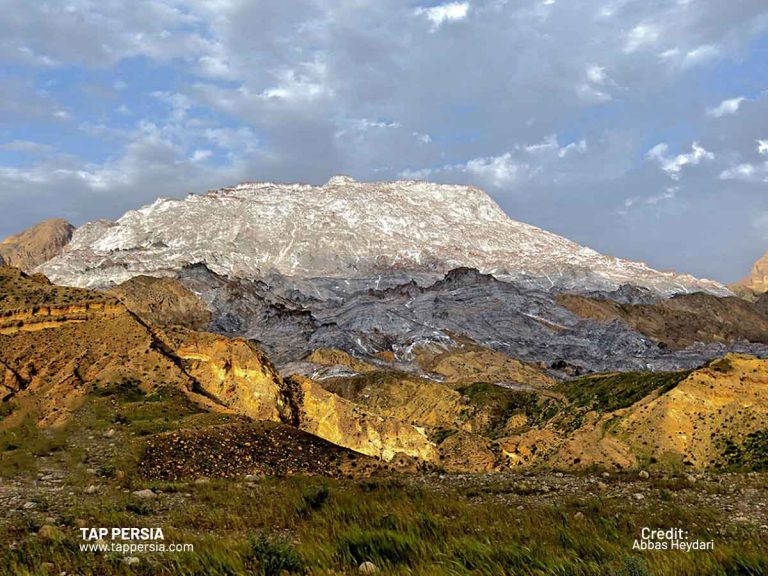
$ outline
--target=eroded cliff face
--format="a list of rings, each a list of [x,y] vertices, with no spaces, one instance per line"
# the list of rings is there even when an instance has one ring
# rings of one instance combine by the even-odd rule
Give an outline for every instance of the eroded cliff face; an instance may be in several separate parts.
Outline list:
[[[437,451],[423,429],[390,417],[385,417],[372,413],[349,401],[324,389],[312,380],[301,376],[293,376],[290,381],[297,408],[297,424],[299,428],[342,446],[389,461],[399,454],[414,457],[427,462],[435,462],[438,457]]]
[[[211,313],[200,299],[176,279],[168,278],[159,278],[144,276],[137,276],[109,290],[109,294],[113,295],[134,312],[146,320],[158,326],[175,325],[182,326],[193,329],[205,329],[211,321]]]
[[[290,419],[289,409],[286,402],[282,380],[264,354],[253,344],[243,339],[230,339],[214,334],[177,329],[167,331],[171,348],[181,361],[184,368],[204,393],[219,404],[256,420],[285,421]]]
[[[58,306],[42,306],[6,311],[0,314],[0,334],[11,335],[20,332],[29,332],[58,327],[102,319],[114,319],[126,313],[125,308],[116,301],[111,299]]]

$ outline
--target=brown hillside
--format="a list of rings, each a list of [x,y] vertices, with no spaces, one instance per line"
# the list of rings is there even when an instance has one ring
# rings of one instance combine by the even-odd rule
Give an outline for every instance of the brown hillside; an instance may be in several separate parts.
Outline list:
[[[143,318],[159,326],[172,325],[183,326],[194,329],[201,329],[206,327],[211,319],[211,314],[202,301],[177,280],[169,278],[159,278],[144,276],[137,276],[109,290],[109,293],[115,296],[131,310]]]
[[[6,238],[0,245],[0,263],[18,267],[26,271],[30,271],[41,264],[60,254],[64,248],[69,242],[75,229],[70,223],[62,219],[51,219],[39,223],[18,234]]]
[[[672,348],[684,348],[696,342],[717,342],[730,343],[741,341],[768,343],[768,314],[765,306],[735,297],[722,298],[702,293],[677,296],[651,304],[623,304],[610,300],[585,297],[580,295],[564,294],[557,297],[559,303],[579,316],[605,322],[616,320],[621,320],[639,332]]]

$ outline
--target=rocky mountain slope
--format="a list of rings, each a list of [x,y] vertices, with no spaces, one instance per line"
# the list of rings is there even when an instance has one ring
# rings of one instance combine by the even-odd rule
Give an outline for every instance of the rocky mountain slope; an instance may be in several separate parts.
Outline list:
[[[745,290],[754,293],[763,293],[768,292],[768,251],[764,255],[755,262],[749,274],[734,285],[734,288],[738,290]]]
[[[0,429],[15,426],[31,416],[41,427],[65,424],[90,394],[117,386],[134,386],[146,395],[166,386],[180,391],[189,399],[211,411],[239,414],[253,419],[285,423],[320,436],[329,436],[334,443],[380,458],[391,459],[400,453],[426,461],[435,459],[435,448],[420,429],[405,423],[371,413],[314,385],[311,381],[294,388],[285,383],[264,354],[252,342],[176,327],[161,329],[141,318],[112,296],[90,290],[52,286],[42,277],[31,277],[14,268],[0,266],[0,393],[5,415],[0,421]]]
[[[41,264],[60,254],[71,239],[76,228],[63,219],[50,219],[42,222],[18,234],[6,238],[0,245],[0,264],[4,263],[8,265],[17,267],[26,271],[30,271]]]
[[[525,288],[470,269],[455,269],[431,285],[423,286],[410,282],[383,289],[346,292],[343,281],[335,279],[305,281],[274,274],[266,281],[225,278],[200,265],[185,268],[177,274],[177,281],[200,298],[212,315],[208,330],[234,336],[244,336],[258,341],[279,366],[300,360],[318,348],[334,348],[376,362],[388,354],[400,369],[436,373],[436,366],[424,361],[426,351],[460,349],[465,343],[501,353],[509,358],[536,364],[539,370],[553,370],[562,375],[611,370],[672,370],[692,368],[729,351],[747,352],[759,356],[768,356],[764,333],[743,333],[745,340],[712,338],[719,329],[715,317],[700,319],[694,314],[695,325],[708,329],[692,330],[688,336],[693,345],[672,350],[623,321],[601,318],[582,318],[559,303],[551,292]],[[636,299],[650,297],[624,289],[610,297]],[[754,324],[761,316],[750,303],[742,302]],[[492,361],[480,371],[498,364]],[[753,336],[758,344],[747,342]]]
[[[347,177],[335,177],[321,187],[298,184],[246,183],[179,200],[164,199],[126,214],[116,222],[98,221],[79,228],[65,252],[39,269],[58,283],[76,286],[109,286],[139,275],[167,275],[189,264],[203,263],[218,274],[236,278],[254,279],[275,272],[288,276],[358,278],[401,270],[409,275],[441,275],[453,268],[467,266],[527,285],[543,288],[614,289],[623,284],[641,285],[663,294],[704,290],[718,294],[730,294],[722,285],[687,275],[656,271],[640,263],[606,256],[541,229],[510,219],[487,194],[477,188],[412,181],[362,183]]]

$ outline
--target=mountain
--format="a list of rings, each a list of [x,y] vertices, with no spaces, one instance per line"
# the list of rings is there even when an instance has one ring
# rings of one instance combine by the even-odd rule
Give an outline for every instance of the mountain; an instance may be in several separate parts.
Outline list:
[[[746,293],[763,293],[768,292],[768,251],[764,255],[755,262],[751,270],[750,274],[735,284],[733,288],[738,293],[746,289]]]
[[[486,193],[475,187],[408,181],[363,183],[338,175],[321,187],[299,184],[245,183],[180,200],[164,199],[126,214],[115,222],[97,221],[79,228],[64,253],[39,268],[56,283],[76,286],[103,287],[119,283],[139,274],[166,276],[188,264],[203,263],[216,273],[230,277],[257,278],[274,272],[293,277],[366,278],[401,271],[413,275],[431,275],[433,280],[455,267],[466,266],[532,287],[589,290],[612,290],[626,283],[645,287],[662,294],[701,291],[722,295],[731,294],[722,284],[685,275],[654,270],[641,263],[606,256],[539,228],[510,219]]]
[[[317,349],[304,360],[326,370],[283,377],[255,342],[172,325],[159,326],[128,307],[137,304],[159,319],[174,320],[190,301],[180,282],[131,282],[127,286],[139,296],[125,299],[120,293],[56,286],[40,274],[28,275],[15,268],[0,266],[0,431],[17,443],[26,425],[45,430],[77,427],[96,418],[102,435],[107,424],[132,441],[130,452],[144,458],[140,468],[152,476],[172,480],[203,475],[226,476],[259,473],[313,473],[312,460],[319,457],[323,474],[369,473],[353,469],[383,466],[398,470],[439,468],[447,472],[482,472],[535,464],[560,468],[593,466],[636,468],[649,459],[686,463],[697,469],[727,465],[761,467],[765,457],[764,419],[768,411],[768,361],[733,353],[692,372],[599,374],[557,382],[540,369],[452,334],[399,351],[400,356],[382,354],[365,361],[338,350]],[[409,301],[415,310],[425,310],[434,299],[464,301],[469,309],[478,309],[477,290],[492,289],[496,300],[515,298],[514,286],[465,269],[449,275],[432,290],[411,285],[365,295],[369,299],[396,297]],[[425,367],[430,374],[404,372],[404,359]],[[364,315],[353,306],[346,311],[356,317]],[[500,330],[510,320],[499,314]]]
[[[75,227],[63,219],[50,219],[42,222],[18,234],[6,238],[0,245],[0,262],[12,266],[18,267],[26,271],[30,271],[41,264],[60,254],[72,237]]]

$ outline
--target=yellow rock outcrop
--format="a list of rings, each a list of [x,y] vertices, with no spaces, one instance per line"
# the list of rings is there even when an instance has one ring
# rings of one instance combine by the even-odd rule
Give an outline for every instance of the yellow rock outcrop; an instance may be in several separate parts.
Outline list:
[[[298,424],[301,429],[321,437],[341,446],[349,448],[365,454],[378,457],[388,461],[398,454],[403,454],[433,463],[437,458],[437,451],[421,428],[407,424],[394,418],[385,417],[372,413],[345,399],[324,389],[318,384],[307,378],[295,376],[291,378],[291,385],[294,389],[293,396],[297,399],[298,415]]]
[[[210,333],[175,330],[167,333],[175,354],[181,359],[185,370],[203,390],[205,394],[220,404],[239,413],[258,420],[280,421],[288,419],[281,379],[262,351],[249,341],[240,338],[232,339]]]

